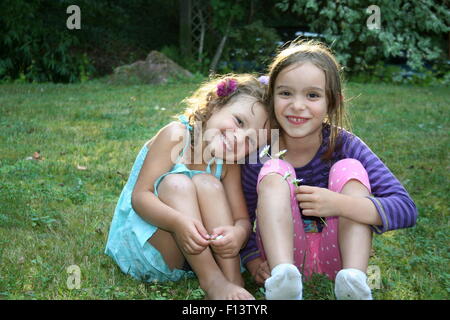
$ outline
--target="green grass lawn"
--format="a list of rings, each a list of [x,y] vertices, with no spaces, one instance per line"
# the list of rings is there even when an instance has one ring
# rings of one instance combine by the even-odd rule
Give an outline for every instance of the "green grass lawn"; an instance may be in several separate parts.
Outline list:
[[[182,82],[159,86],[112,86],[99,82],[90,82],[82,84],[61,85],[51,84],[0,84],[0,299],[203,299],[203,293],[194,279],[173,283],[141,283],[124,274],[103,251],[115,205],[136,156],[142,145],[176,114],[181,111],[180,101],[197,87],[198,83]],[[383,160],[409,191],[420,212],[416,227],[374,236],[374,254],[369,264],[378,267],[381,273],[381,288],[373,291],[374,299],[448,299],[450,287],[448,247],[449,243],[449,111],[450,89],[348,83],[346,97],[354,97],[349,106],[354,132],[364,140]],[[321,276],[305,284],[304,295],[305,299],[334,299],[332,282]],[[81,289],[69,289],[67,267],[78,265],[81,272]],[[262,300],[263,295],[246,273],[245,277],[249,290]],[[40,160],[29,160],[36,151],[40,154]]]

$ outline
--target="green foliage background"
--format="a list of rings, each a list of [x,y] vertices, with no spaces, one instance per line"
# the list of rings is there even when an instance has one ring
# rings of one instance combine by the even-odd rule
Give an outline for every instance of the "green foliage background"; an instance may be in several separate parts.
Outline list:
[[[450,12],[444,2],[432,0],[409,1],[403,0],[352,0],[330,1],[306,0],[238,0],[231,1],[203,0],[207,22],[207,33],[205,39],[205,49],[200,59],[194,54],[190,56],[181,55],[179,45],[179,0],[95,0],[3,0],[0,15],[0,81],[15,80],[33,82],[77,82],[111,73],[115,67],[142,59],[152,50],[160,50],[191,71],[208,75],[211,61],[224,34],[228,37],[217,72],[264,71],[265,63],[274,53],[282,41],[292,40],[296,31],[306,31],[318,33],[320,39],[333,48],[340,62],[345,66],[347,74],[354,76],[362,76],[361,81],[383,80],[402,82],[412,69],[414,78],[419,73],[418,82],[429,83],[433,77],[443,79],[443,83],[450,82],[448,58],[448,39]],[[74,3],[81,8],[81,30],[67,30],[66,25],[67,15],[66,8]],[[370,14],[365,10],[371,5],[379,5],[381,12],[381,30],[369,30],[365,24]],[[407,63],[411,70],[404,70],[397,67],[388,69],[383,65],[393,59]]]
[[[275,5],[283,12],[291,12],[297,15],[304,25],[309,27],[309,31],[316,32],[322,35],[325,42],[331,44],[341,64],[345,66],[348,72],[354,73],[363,72],[372,72],[380,66],[380,62],[384,61],[388,58],[405,58],[409,66],[416,70],[421,70],[425,62],[435,61],[439,59],[445,59],[446,51],[446,38],[449,31],[450,12],[444,2],[429,0],[412,1],[400,0],[354,0],[332,1],[304,0],[282,0]],[[377,5],[380,9],[381,29],[368,30],[366,25],[369,17],[372,13],[366,9],[372,5]]]
[[[4,0],[0,13],[0,41],[2,48],[0,52],[0,79],[21,79],[25,81],[44,82],[74,82],[111,73],[114,67],[140,59],[145,58],[149,48],[157,48],[169,43],[176,43],[178,29],[177,0],[120,0],[114,1],[100,0],[96,1],[82,0],[73,1],[67,0]],[[81,30],[69,30],[66,26],[66,20],[70,15],[66,13],[67,7],[73,4],[79,5],[81,13]]]

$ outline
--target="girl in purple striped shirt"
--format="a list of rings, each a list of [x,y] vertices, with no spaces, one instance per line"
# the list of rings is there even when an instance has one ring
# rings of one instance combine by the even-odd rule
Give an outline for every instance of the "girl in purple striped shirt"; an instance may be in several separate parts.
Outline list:
[[[367,281],[366,272],[372,244],[372,232],[380,233],[390,230],[414,226],[417,216],[417,211],[414,203],[405,189],[398,180],[376,155],[357,137],[343,129],[345,115],[339,65],[328,48],[315,41],[293,43],[277,55],[270,67],[268,96],[275,128],[279,129],[279,140],[271,142],[272,146],[278,145],[280,150],[287,149],[284,159],[272,158],[264,163],[246,164],[243,168],[242,181],[250,216],[256,227],[241,255],[242,261],[258,283],[265,283],[266,299],[302,299],[302,275],[306,280],[314,273],[323,273],[335,281],[336,299],[373,299]]]

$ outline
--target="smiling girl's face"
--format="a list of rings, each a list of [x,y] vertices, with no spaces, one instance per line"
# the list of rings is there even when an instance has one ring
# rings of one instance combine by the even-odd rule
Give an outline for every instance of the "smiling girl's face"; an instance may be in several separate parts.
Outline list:
[[[325,73],[320,69],[310,62],[302,62],[287,67],[278,74],[274,84],[274,106],[275,116],[284,134],[292,138],[315,139],[320,136],[323,122],[327,114],[326,82]]]
[[[257,149],[262,141],[258,137],[259,129],[267,129],[268,121],[268,116],[264,106],[251,96],[245,95],[239,95],[231,100],[229,103],[213,113],[206,123],[205,134],[205,140],[210,142],[208,146],[214,156],[223,160],[236,161],[243,158]]]

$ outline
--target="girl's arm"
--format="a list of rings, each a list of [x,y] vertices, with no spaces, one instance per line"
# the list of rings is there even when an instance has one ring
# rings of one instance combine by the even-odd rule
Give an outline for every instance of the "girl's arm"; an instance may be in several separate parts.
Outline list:
[[[356,197],[335,193],[327,189],[307,186],[301,186],[296,190],[298,199],[304,215],[325,216],[340,215],[358,222],[370,225],[377,234],[392,230],[414,226],[418,214],[415,204],[402,184],[372,150],[358,137],[348,135],[342,148],[343,152],[342,158],[350,158],[359,160],[367,172],[371,187],[371,196],[363,197]]]
[[[134,189],[132,195],[132,206],[142,219],[164,230],[171,232],[176,232],[177,227],[186,222],[186,218],[181,213],[162,202],[154,193],[154,182],[163,174],[167,172],[172,168],[173,164],[172,158],[180,153],[184,145],[183,138],[186,132],[184,125],[174,122],[160,130],[152,142],[140,172]],[[206,230],[203,231],[206,235]]]
[[[338,194],[337,207],[340,212],[340,216],[347,218],[360,223],[375,226],[381,226],[382,222],[381,218],[374,204],[368,198],[362,197],[351,196],[343,194]]]
[[[346,138],[344,149],[344,157],[351,158],[359,160],[366,170],[369,176],[370,186],[372,190],[371,196],[359,200],[353,209],[357,209],[357,206],[363,205],[369,209],[372,214],[375,207],[379,223],[371,224],[373,230],[377,233],[381,233],[392,230],[411,227],[415,225],[418,213],[413,200],[401,183],[377,155],[357,136],[352,135]],[[366,201],[372,201],[371,205]]]
[[[374,204],[368,198],[355,196],[351,196],[331,191],[329,189],[302,185],[296,189],[296,197],[302,210],[303,215],[308,216],[326,217],[331,216],[341,216],[363,224],[378,226],[382,225],[382,221]]]
[[[355,136],[348,142],[347,153],[349,158],[353,158],[359,160],[367,171],[371,187],[372,196],[364,198],[365,201],[371,201],[373,206],[375,207],[381,223],[372,225],[373,230],[377,233],[382,233],[387,231],[410,227],[415,225],[418,213],[414,202],[402,184],[376,154],[357,136]]]

